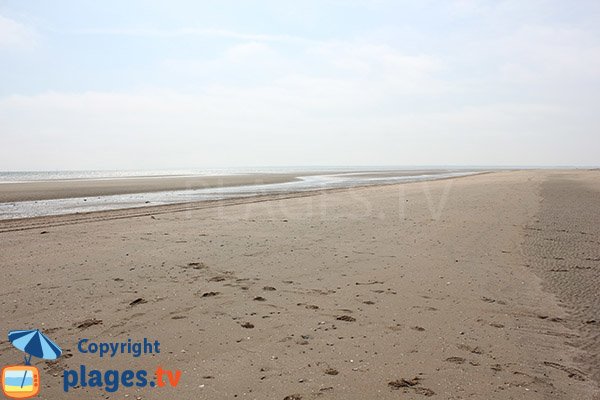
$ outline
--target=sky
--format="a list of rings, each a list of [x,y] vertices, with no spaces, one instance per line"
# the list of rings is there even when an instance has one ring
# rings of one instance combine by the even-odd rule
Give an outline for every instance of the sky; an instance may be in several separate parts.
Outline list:
[[[423,0],[194,1],[0,0],[0,170],[156,169],[253,166],[398,165],[600,166],[600,1],[512,0]]]

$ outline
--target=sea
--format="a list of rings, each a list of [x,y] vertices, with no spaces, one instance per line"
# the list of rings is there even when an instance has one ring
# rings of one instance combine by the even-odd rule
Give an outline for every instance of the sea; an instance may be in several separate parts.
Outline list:
[[[0,172],[0,184],[24,182],[123,179],[143,177],[163,177],[182,176],[189,177],[279,173],[296,174],[298,179],[291,182],[267,184],[252,184],[243,186],[206,188],[129,194],[109,195],[100,196],[0,203],[0,220],[80,213],[109,210],[192,202],[249,197],[270,194],[278,194],[398,183],[441,179],[469,175],[484,172],[484,169],[464,168],[385,167],[346,166],[340,167],[316,166],[310,167],[217,168],[208,169],[148,170],[42,171],[16,171]]]

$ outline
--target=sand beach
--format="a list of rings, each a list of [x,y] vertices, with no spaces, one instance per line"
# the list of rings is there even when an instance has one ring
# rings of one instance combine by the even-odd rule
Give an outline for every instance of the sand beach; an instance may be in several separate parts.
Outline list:
[[[58,340],[67,355],[56,362],[37,362],[44,372],[42,398],[129,398],[242,399],[574,399],[598,399],[598,299],[600,220],[600,171],[583,170],[532,170],[499,172],[452,179],[213,202],[0,222],[1,312],[2,329],[14,329],[35,323]],[[62,371],[85,364],[102,370],[165,366],[182,370],[180,385],[160,390],[128,388],[112,394],[98,388],[78,387],[63,393]],[[101,358],[77,351],[78,342],[83,337],[98,341],[150,338],[160,340],[162,352],[153,356]],[[0,342],[0,363],[14,362],[8,341]]]

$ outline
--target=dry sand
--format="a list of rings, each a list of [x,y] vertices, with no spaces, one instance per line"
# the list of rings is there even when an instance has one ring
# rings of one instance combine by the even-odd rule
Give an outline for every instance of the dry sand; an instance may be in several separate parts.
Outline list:
[[[56,363],[36,362],[43,370],[41,399],[116,398],[183,399],[593,399],[598,392],[593,363],[598,361],[598,324],[598,289],[600,234],[600,171],[520,171],[496,173],[439,181],[333,191],[318,194],[220,202],[19,221],[0,222],[0,263],[4,277],[0,282],[1,330],[40,327],[61,345],[67,355]],[[114,394],[90,388],[62,392],[62,370],[83,365],[100,369],[178,368],[184,372],[177,389],[122,389]],[[150,338],[161,341],[161,355],[104,359],[79,353],[75,346],[81,337],[102,341]],[[21,355],[5,340],[0,343],[0,365],[16,363]]]

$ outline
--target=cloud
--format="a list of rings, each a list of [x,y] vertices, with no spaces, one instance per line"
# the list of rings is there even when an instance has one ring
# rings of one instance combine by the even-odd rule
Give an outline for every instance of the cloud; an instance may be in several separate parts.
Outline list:
[[[89,49],[115,50],[119,63],[109,58],[82,63],[78,82],[61,92],[61,80],[53,87],[51,78],[65,73],[59,67],[79,66],[81,55],[77,50],[56,62],[56,69],[47,74],[51,83],[29,96],[0,96],[0,123],[4,145],[0,150],[0,168],[103,168],[105,160],[114,160],[113,168],[150,168],[180,166],[283,164],[597,164],[598,137],[594,129],[600,122],[596,108],[600,100],[600,42],[596,24],[572,24],[548,20],[549,14],[558,14],[556,3],[543,7],[540,2],[459,0],[441,8],[454,13],[436,13],[435,7],[423,6],[425,21],[407,14],[406,27],[380,26],[374,31],[362,25],[311,32],[318,40],[283,34],[246,33],[234,30],[189,28],[169,29],[91,29],[66,32],[90,36],[84,38],[59,35],[66,44],[84,42]],[[147,38],[152,50],[136,41],[123,40],[123,36]],[[189,41],[195,37],[222,38],[230,40]]]
[[[583,29],[569,28],[555,28],[544,26],[524,26],[501,40],[501,47],[505,53],[503,59],[508,61],[503,65],[510,68],[511,72],[517,71],[517,76],[524,77],[536,81],[554,79],[569,80],[600,79],[600,41],[596,39],[593,33]]]
[[[36,42],[36,34],[32,29],[12,19],[0,15],[0,48],[7,48],[11,47],[20,48],[25,48],[32,47]]]
[[[405,54],[389,45],[358,41],[324,41],[303,46],[291,53],[288,48],[269,43],[252,41],[235,44],[225,49],[213,59],[168,59],[163,61],[163,66],[170,76],[181,77],[186,76],[188,81],[198,82],[194,78],[202,77],[204,85],[219,85],[231,87],[237,84],[241,86],[259,86],[289,91],[289,96],[297,95],[301,97],[315,88],[320,94],[315,101],[331,93],[344,92],[337,98],[328,98],[329,101],[339,101],[342,105],[355,100],[362,104],[368,99],[371,103],[387,96],[403,96],[412,95],[422,97],[426,95],[440,94],[448,91],[449,85],[436,76],[445,68],[444,62],[438,58],[424,54],[413,55]]]
[[[1,168],[105,168],[105,161],[115,168],[153,168],[175,166],[247,165],[274,164],[510,164],[565,162],[577,155],[578,162],[594,164],[596,136],[589,129],[594,118],[557,106],[533,103],[501,103],[484,106],[456,106],[449,110],[415,110],[388,107],[381,109],[383,100],[394,103],[395,97],[380,92],[377,97],[365,95],[364,88],[345,81],[289,76],[268,86],[247,88],[214,86],[199,95],[160,90],[133,93],[117,92],[50,93],[31,96],[10,96],[0,100],[0,123],[3,127],[3,147],[0,151]]]
[[[234,62],[242,61],[258,57],[269,57],[272,53],[272,49],[267,44],[259,42],[253,41],[240,44],[233,46],[226,51],[227,58],[231,61]]]
[[[363,81],[364,86],[380,86],[388,91],[406,95],[411,94],[427,95],[438,94],[447,90],[447,84],[437,78],[438,73],[444,69],[444,61],[432,55],[424,54],[407,54],[387,44],[358,41],[329,41],[308,48],[306,52],[322,62],[321,70],[329,70],[332,76],[340,76],[346,79]]]
[[[203,28],[186,27],[184,28],[168,29],[148,28],[96,28],[73,30],[67,32],[71,34],[84,35],[132,36],[137,37],[160,38],[174,38],[190,36],[213,37],[217,37],[247,41],[256,41],[294,44],[302,44],[311,43],[311,40],[296,36],[280,34],[260,34],[239,32],[232,30],[223,29]]]

